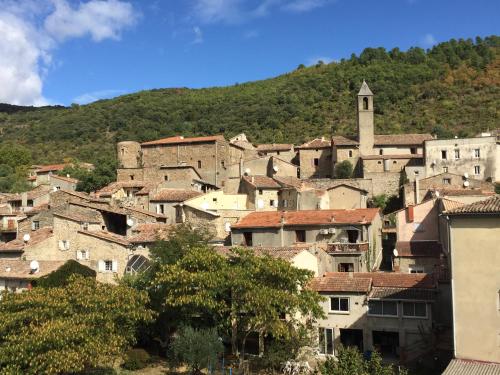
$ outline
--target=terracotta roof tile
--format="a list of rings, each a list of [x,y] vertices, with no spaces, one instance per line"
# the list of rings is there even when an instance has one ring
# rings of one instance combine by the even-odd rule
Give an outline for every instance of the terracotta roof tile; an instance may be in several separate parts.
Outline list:
[[[276,247],[262,247],[258,246],[254,247],[244,247],[244,249],[250,250],[254,252],[257,256],[264,255],[268,255],[274,258],[284,259],[285,260],[290,261],[297,255],[305,250],[307,250],[311,247],[310,243],[309,245],[302,246]],[[218,246],[213,248],[220,254],[224,256],[227,256],[231,254],[231,247],[223,246]]]
[[[398,241],[395,247],[398,252],[398,257],[428,257],[439,258],[442,253],[442,248],[441,244],[437,241]]]
[[[292,176],[280,176],[282,177],[276,176],[275,175],[274,180],[277,182],[283,187],[288,187],[301,188],[303,184],[302,180],[296,177]]]
[[[355,278],[371,278],[373,282],[373,287],[398,288],[407,288],[430,289],[435,289],[435,284],[432,275],[424,274],[410,274],[390,272],[355,272],[351,274]],[[327,272],[324,276],[350,277],[349,273]]]
[[[496,194],[492,191],[490,191],[479,189],[475,189],[471,188],[465,189],[458,189],[439,188],[429,189],[428,191],[431,195],[435,196],[438,191],[440,196],[490,196]]]
[[[172,225],[161,223],[147,223],[145,224],[139,224],[132,228],[132,236],[128,238],[128,241],[132,243],[151,243],[156,241],[159,239],[167,239],[170,232],[174,226]]]
[[[424,155],[420,154],[385,154],[383,155],[364,155],[360,157],[364,160],[381,160],[400,159],[422,159]]]
[[[293,149],[293,144],[260,144],[255,148],[260,152],[266,152],[285,151],[289,151]]]
[[[444,211],[446,211],[463,206],[464,204],[464,203],[452,200],[445,198],[441,198],[441,201],[443,205]]]
[[[312,280],[310,284],[310,288],[318,292],[346,292],[369,293],[372,280],[370,277],[361,278],[347,277],[326,276],[324,277],[317,277]]]
[[[189,199],[202,195],[202,193],[198,191],[181,189],[161,189],[149,199],[152,201],[156,201],[177,202],[182,202]]]
[[[431,134],[394,134],[390,135],[374,135],[374,143],[376,146],[395,145],[422,146],[425,141],[434,139]]]
[[[337,147],[338,146],[355,146],[359,144],[359,143],[357,140],[343,136],[332,136],[331,139]]]
[[[54,212],[54,216],[60,217],[66,219],[67,219],[81,223],[101,223],[102,219],[101,215],[94,211],[89,211],[84,213],[82,212],[75,212],[70,210],[66,210],[61,212]]]
[[[368,209],[336,210],[311,210],[295,211],[253,212],[239,220],[239,221],[231,227],[236,228],[280,227],[283,219],[284,226],[309,225],[325,225],[348,224],[367,224],[372,222],[379,213],[379,208],[366,208]]]
[[[45,240],[53,235],[53,231],[52,227],[45,227],[29,233],[30,237],[29,241],[25,242],[21,233],[20,238],[10,241],[6,243],[0,243],[0,252],[18,252],[23,251],[25,247],[37,244]]]
[[[469,360],[456,359],[452,359],[445,370],[441,375],[500,375],[500,363],[494,363],[477,361]]]
[[[465,205],[446,211],[447,215],[474,214],[500,214],[500,195],[496,195],[492,197],[485,200],[480,201]]]
[[[248,183],[254,186],[255,188],[260,189],[277,189],[281,187],[281,185],[273,179],[273,178],[261,175],[256,175],[254,176],[243,176],[242,178]]]
[[[370,293],[370,298],[375,299],[384,299],[407,300],[432,301],[435,299],[435,290],[431,289],[411,288],[403,288],[373,287]]]
[[[65,176],[53,175],[51,175],[50,178],[53,179],[57,179],[71,183],[75,183],[75,184],[79,182],[79,180],[77,179]]]
[[[331,147],[331,140],[329,140],[325,138],[316,138],[297,147],[297,149],[312,149],[327,148]]]
[[[124,246],[128,246],[131,244],[130,243],[125,236],[123,236],[113,233],[105,231],[94,231],[78,230],[78,233],[90,236],[107,241],[113,242]]]
[[[24,260],[14,260],[0,259],[0,278],[7,279],[35,279],[46,275],[57,270],[63,265],[64,265],[65,261],[38,261],[39,265],[39,269],[37,273],[32,273],[30,267],[30,261]]]
[[[142,143],[141,146],[159,145],[168,144],[175,144],[196,143],[207,142],[224,141],[225,139],[223,135],[216,135],[212,136],[196,137],[186,138],[179,136],[169,137],[152,141]]]
[[[66,166],[70,166],[71,165],[67,163],[63,163],[63,164],[41,165],[36,167],[38,168],[34,171],[37,173],[41,173],[58,171],[63,170]]]

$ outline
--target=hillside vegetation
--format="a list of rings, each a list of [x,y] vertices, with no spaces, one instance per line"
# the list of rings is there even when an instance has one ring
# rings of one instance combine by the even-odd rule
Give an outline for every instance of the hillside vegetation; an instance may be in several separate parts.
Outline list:
[[[427,51],[416,47],[404,52],[396,48],[388,51],[383,48],[366,48],[360,55],[329,64],[320,63],[311,67],[299,66],[295,71],[271,79],[224,87],[201,89],[174,88],[145,91],[100,101],[84,106],[31,108],[0,105],[0,137],[3,147],[15,142],[18,148],[25,148],[32,162],[58,162],[67,156],[90,162],[98,162],[100,158],[113,159],[115,143],[121,140],[133,140],[144,141],[177,134],[196,135],[222,133],[229,137],[244,131],[253,142],[281,142],[300,143],[315,136],[332,134],[351,134],[355,132],[355,96],[364,78],[375,94],[376,128],[377,133],[432,132],[440,136],[469,135],[498,126],[500,99],[500,37],[492,36],[484,39],[452,40],[438,45]]]

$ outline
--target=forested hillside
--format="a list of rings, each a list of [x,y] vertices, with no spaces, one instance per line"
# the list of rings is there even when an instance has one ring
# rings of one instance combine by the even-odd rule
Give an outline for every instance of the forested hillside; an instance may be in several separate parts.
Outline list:
[[[405,52],[395,49],[387,51],[383,48],[367,48],[360,55],[329,64],[321,64],[311,67],[300,66],[294,71],[271,79],[226,87],[201,89],[160,89],[140,92],[83,106],[31,108],[0,105],[0,128],[2,145],[18,144],[20,148],[24,146],[32,162],[58,162],[67,156],[94,163],[100,158],[114,158],[114,144],[120,140],[149,140],[176,134],[193,135],[223,133],[228,137],[244,131],[253,142],[288,142],[299,143],[314,136],[331,134],[352,134],[355,130],[355,96],[364,78],[375,94],[376,128],[377,133],[434,132],[441,136],[460,135],[472,135],[482,130],[498,127],[500,100],[500,37],[492,36],[484,39],[466,40],[451,40],[426,51],[420,48],[412,48]]]

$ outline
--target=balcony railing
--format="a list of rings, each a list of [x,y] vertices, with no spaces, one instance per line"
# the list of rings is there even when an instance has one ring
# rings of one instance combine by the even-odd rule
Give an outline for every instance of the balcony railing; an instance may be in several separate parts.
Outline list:
[[[343,243],[337,242],[339,243],[328,243],[327,250],[329,254],[341,253],[345,253],[362,252],[368,251],[369,247],[369,243],[367,242],[353,243]]]

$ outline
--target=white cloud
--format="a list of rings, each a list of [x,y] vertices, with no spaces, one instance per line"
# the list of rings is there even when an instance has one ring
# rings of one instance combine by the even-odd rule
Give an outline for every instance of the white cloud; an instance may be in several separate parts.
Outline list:
[[[435,38],[432,34],[428,33],[421,39],[421,44],[426,47],[431,47],[436,44],[437,44],[437,40]]]
[[[334,61],[334,59],[329,57],[323,56],[316,56],[308,59],[305,64],[307,66],[311,66],[316,64],[320,61],[321,61],[326,64],[328,64]]]
[[[125,91],[123,90],[109,89],[111,90],[101,90],[83,94],[78,96],[73,99],[73,102],[79,104],[87,104],[93,102],[97,100],[111,98],[125,93]]]
[[[193,28],[193,32],[195,36],[194,40],[193,40],[192,44],[199,44],[203,43],[204,39],[203,38],[203,33],[200,27],[196,26],[194,27]]]
[[[266,16],[276,9],[300,13],[309,11],[324,6],[334,0],[261,0],[257,1],[243,0],[192,0],[193,4],[191,16],[199,22],[206,24],[222,22],[223,23],[234,24],[246,22],[252,19]]]
[[[122,29],[135,23],[137,16],[134,12],[132,4],[116,0],[109,0],[103,1],[93,0],[86,3],[80,3],[77,8],[73,8],[64,0],[52,0],[56,10],[46,18],[44,25],[45,29],[50,35],[59,40],[90,35],[94,41],[100,41],[104,39],[118,39]]]
[[[121,29],[132,25],[137,18],[130,3],[116,0],[93,0],[83,3],[79,3],[76,8],[72,8],[66,0],[0,0],[0,102],[21,105],[42,105],[47,104],[51,101],[43,97],[43,80],[48,71],[52,66],[52,53],[62,40],[90,35],[94,41],[119,38]]]

